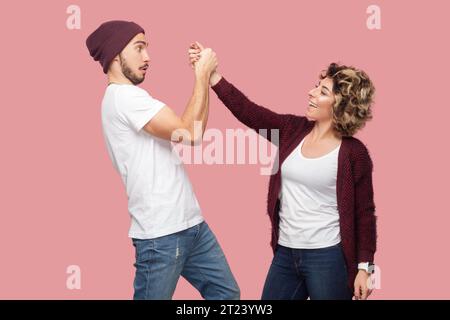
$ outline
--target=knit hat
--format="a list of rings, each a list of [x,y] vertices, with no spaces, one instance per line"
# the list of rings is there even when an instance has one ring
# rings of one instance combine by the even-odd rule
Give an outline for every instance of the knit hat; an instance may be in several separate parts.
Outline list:
[[[103,68],[103,72],[106,74],[110,64],[116,55],[120,53],[123,49],[131,40],[135,36],[140,33],[145,33],[142,27],[135,23],[130,21],[126,21],[112,20],[114,21],[109,21],[102,24],[93,32],[89,36],[86,40],[86,45],[90,54],[94,59],[95,61],[99,61]]]

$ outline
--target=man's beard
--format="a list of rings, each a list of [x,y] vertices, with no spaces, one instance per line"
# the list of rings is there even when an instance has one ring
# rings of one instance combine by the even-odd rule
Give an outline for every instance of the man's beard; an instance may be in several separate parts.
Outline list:
[[[145,74],[141,77],[139,77],[134,73],[133,72],[126,62],[126,61],[119,53],[119,58],[122,72],[127,79],[131,81],[134,85],[137,85],[143,82],[145,78]]]

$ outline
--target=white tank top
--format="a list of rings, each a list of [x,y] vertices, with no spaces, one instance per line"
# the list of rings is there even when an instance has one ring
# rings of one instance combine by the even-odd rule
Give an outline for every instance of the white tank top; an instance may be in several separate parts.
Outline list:
[[[340,145],[330,152],[318,158],[307,158],[302,155],[301,150],[304,140],[300,143],[282,164],[281,171],[282,183],[280,193],[280,223],[279,244],[287,247],[299,249],[314,249],[332,246],[340,242],[339,214],[337,208],[336,185],[339,149]]]

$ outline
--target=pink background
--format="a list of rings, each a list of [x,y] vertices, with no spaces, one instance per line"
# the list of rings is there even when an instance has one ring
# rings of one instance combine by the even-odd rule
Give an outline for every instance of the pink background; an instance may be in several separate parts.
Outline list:
[[[450,298],[450,282],[446,269],[449,263],[448,246],[450,225],[447,184],[449,177],[448,133],[450,112],[448,101],[448,39],[450,7],[447,1],[182,1],[16,1],[2,4],[0,26],[2,43],[1,162],[2,171],[0,211],[0,298],[113,299],[128,299],[132,297],[134,250],[127,236],[129,221],[125,190],[108,157],[101,130],[100,105],[107,81],[98,64],[89,57],[84,40],[102,22],[112,19],[134,20],[145,28],[150,42],[150,71],[142,87],[181,114],[193,88],[193,73],[187,64],[186,47],[195,39],[212,48],[218,53],[220,71],[252,99],[277,111],[303,114],[307,105],[307,92],[316,83],[318,73],[334,60],[362,68],[370,75],[377,88],[374,118],[358,136],[367,144],[374,161],[374,185],[379,237],[376,261],[382,271],[381,288],[373,294],[372,299],[417,298]],[[241,288],[243,299],[259,299],[272,255],[269,245],[270,227],[265,211],[268,176],[259,175],[260,165],[189,165],[187,169],[207,221],[219,239]],[[209,128],[244,128],[219,101],[212,91]],[[67,7],[72,3],[81,7],[81,30],[66,29]],[[381,30],[368,30],[366,9],[371,3],[381,7]],[[81,266],[81,290],[68,290],[66,268],[73,264]],[[197,299],[201,296],[182,279],[178,285],[174,299]]]

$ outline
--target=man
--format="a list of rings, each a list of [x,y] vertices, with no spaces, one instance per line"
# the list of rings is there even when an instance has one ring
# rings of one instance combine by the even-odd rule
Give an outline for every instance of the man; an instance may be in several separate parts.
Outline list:
[[[126,188],[128,199],[128,209],[132,219],[129,234],[136,249],[136,271],[134,283],[134,299],[171,299],[180,275],[192,284],[205,299],[240,299],[240,291],[220,246],[205,221],[185,170],[172,150],[171,140],[192,144],[201,141],[208,117],[209,98],[208,93],[210,76],[217,66],[216,54],[209,49],[205,50],[195,67],[195,82],[193,94],[180,118],[168,106],[154,98],[137,85],[143,82],[150,63],[147,51],[148,43],[143,29],[134,22],[122,21],[108,21],[99,26],[85,41],[92,57],[101,64],[103,71],[107,75],[108,83],[102,103],[102,126],[108,153]],[[201,126],[201,130],[194,130],[194,123]]]

